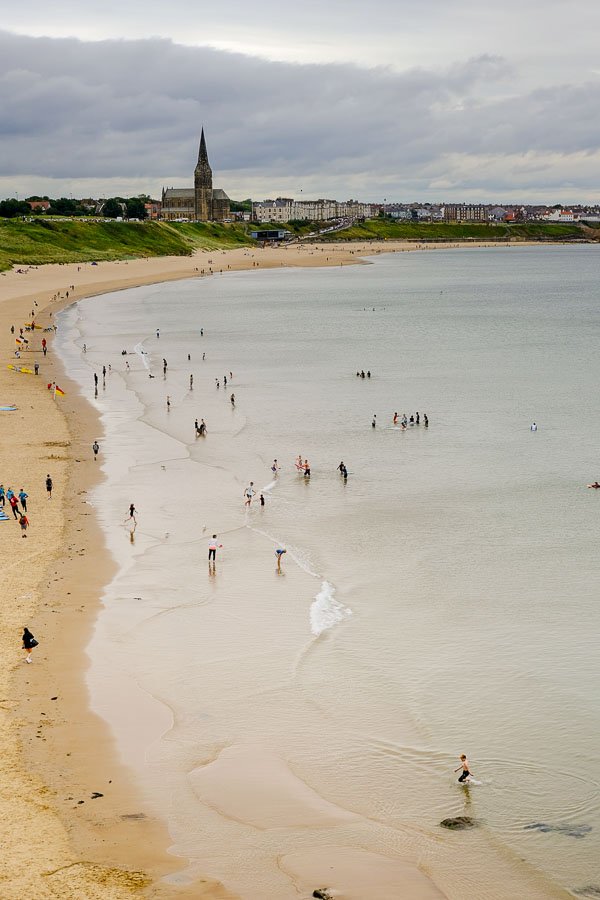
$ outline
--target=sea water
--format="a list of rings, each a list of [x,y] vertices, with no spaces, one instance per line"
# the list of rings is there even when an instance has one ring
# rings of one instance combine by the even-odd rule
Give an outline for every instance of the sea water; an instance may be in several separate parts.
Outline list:
[[[600,493],[585,487],[599,476],[598,249],[581,246],[426,251],[379,256],[366,266],[245,272],[152,286],[83,300],[61,314],[58,341],[63,360],[102,416],[101,457],[106,479],[90,498],[120,569],[106,593],[89,654],[91,701],[115,731],[122,754],[169,823],[174,851],[190,859],[190,872],[220,877],[245,897],[282,898],[291,887],[272,861],[294,848],[335,841],[393,855],[416,845],[435,873],[442,817],[466,812],[477,818],[517,871],[522,858],[558,885],[573,889],[600,882],[600,783],[598,678]],[[314,792],[357,816],[356,822],[316,833],[303,823],[261,831],[207,797],[201,771],[227,747],[273,750]],[[469,859],[459,852],[449,897],[495,897],[490,857]],[[481,785],[464,792],[451,773],[463,751]],[[223,544],[214,572],[207,568],[206,549],[213,530]],[[243,490],[251,480],[266,506],[243,506]],[[418,413],[421,423],[402,429],[392,417]],[[310,461],[311,478],[304,478],[293,465],[299,454]],[[133,500],[139,523],[131,536],[126,513]],[[274,549],[285,546],[282,577],[276,575]],[[195,437],[194,418],[207,420],[207,437]],[[350,472],[345,482],[336,469],[342,459]],[[94,398],[93,371],[100,373],[99,394]],[[102,384],[102,364],[112,368]]]

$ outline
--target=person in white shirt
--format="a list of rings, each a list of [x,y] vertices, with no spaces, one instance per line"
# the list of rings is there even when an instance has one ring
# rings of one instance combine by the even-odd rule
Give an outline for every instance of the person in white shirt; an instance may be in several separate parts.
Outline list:
[[[245,489],[244,493],[245,501],[245,506],[250,507],[253,497],[255,493],[253,486],[253,482],[250,482],[249,486]]]
[[[222,548],[224,546],[218,542],[217,535],[213,533],[213,535],[209,542],[208,549],[208,558],[209,562],[216,560],[216,552],[218,548]]]
[[[534,422],[533,421],[530,427],[530,430],[533,432],[537,431],[537,424]]]

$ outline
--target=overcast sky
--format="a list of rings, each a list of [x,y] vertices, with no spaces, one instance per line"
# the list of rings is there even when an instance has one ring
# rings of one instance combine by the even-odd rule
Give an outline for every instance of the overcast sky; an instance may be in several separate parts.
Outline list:
[[[220,3],[185,0],[0,0],[0,171],[0,197],[38,193],[79,196],[146,193],[158,194],[162,185],[191,186],[201,124],[205,126],[214,183],[234,198],[288,196],[354,198],[365,200],[451,200],[575,202],[600,200],[600,50],[600,3],[595,0],[345,0],[304,0],[296,5],[276,0],[224,0]]]

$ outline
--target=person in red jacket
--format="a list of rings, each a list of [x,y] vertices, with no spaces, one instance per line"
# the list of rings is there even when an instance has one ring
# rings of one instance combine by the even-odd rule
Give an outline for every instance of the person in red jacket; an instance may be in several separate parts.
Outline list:
[[[18,520],[18,498],[13,494],[10,498],[9,502],[13,512],[14,518]]]

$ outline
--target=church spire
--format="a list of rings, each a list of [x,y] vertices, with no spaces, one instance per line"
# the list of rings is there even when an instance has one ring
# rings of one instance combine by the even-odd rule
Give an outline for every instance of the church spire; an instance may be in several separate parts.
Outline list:
[[[208,158],[206,145],[203,126],[202,126],[198,158],[198,163],[204,163],[208,164]]]
[[[195,209],[195,219],[198,221],[210,221],[213,217],[212,207],[213,199],[212,176],[212,171],[209,163],[203,127],[202,127],[197,166],[196,166],[194,175]]]

